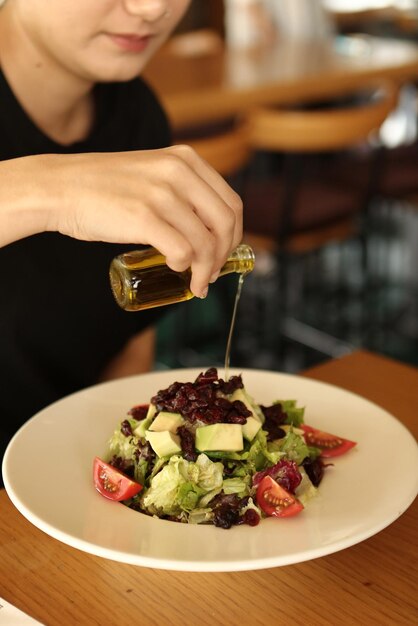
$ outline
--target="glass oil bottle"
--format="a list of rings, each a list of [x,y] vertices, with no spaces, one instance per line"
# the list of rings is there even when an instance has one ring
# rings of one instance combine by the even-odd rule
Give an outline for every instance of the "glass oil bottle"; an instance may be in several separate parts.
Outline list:
[[[138,311],[184,301],[191,299],[194,295],[190,290],[191,269],[180,272],[175,272],[167,266],[165,257],[153,248],[145,249],[122,254],[112,260],[110,267],[110,281],[113,294],[119,306],[126,311]],[[253,251],[249,245],[241,244],[230,255],[220,272],[220,276],[236,272],[242,276],[246,275],[253,270],[255,259]]]

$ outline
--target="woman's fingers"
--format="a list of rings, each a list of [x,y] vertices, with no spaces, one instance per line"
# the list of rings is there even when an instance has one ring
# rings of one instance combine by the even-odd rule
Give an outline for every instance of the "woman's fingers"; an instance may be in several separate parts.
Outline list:
[[[176,169],[175,176],[170,176],[169,189],[172,194],[169,200],[160,198],[156,205],[163,214],[163,218],[168,221],[188,239],[193,249],[192,265],[192,292],[197,293],[202,291],[202,285],[206,288],[209,281],[218,274],[232,248],[236,247],[242,238],[242,203],[239,197],[218,173],[189,148],[184,146],[176,146],[173,153],[180,161],[172,164]],[[182,187],[176,184],[179,180],[183,181]]]
[[[207,162],[200,158],[194,150],[187,146],[176,146],[175,148],[184,160],[188,163],[194,174],[201,178],[201,184],[195,187],[191,186],[189,190],[190,202],[196,209],[199,216],[213,234],[220,247],[219,253],[218,265],[222,264],[230,250],[238,245],[242,238],[242,218],[243,208],[241,198],[227,183]]]
[[[195,295],[202,296],[213,276],[217,274],[231,250],[240,242],[242,234],[242,204],[239,197],[218,173],[205,162],[190,147],[178,146],[159,150],[122,153],[73,155],[50,157],[54,160],[48,174],[59,181],[55,197],[60,197],[61,203],[55,203],[54,215],[50,222],[56,230],[80,239],[152,245],[165,255],[169,266],[178,271],[192,267],[191,289]],[[49,193],[55,186],[51,183],[48,188]]]

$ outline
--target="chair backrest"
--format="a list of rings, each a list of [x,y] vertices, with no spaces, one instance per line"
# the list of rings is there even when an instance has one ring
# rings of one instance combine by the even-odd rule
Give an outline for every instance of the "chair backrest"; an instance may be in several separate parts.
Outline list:
[[[264,107],[251,110],[246,116],[250,146],[255,149],[268,151],[289,152],[319,152],[345,150],[367,140],[372,133],[377,131],[390,113],[396,107],[398,90],[396,85],[387,80],[359,89],[344,99],[351,104],[332,107],[332,103],[323,108],[313,109],[297,109]]]
[[[194,148],[199,155],[203,158],[216,170],[223,176],[227,177],[236,174],[245,167],[249,160],[251,154],[246,127],[245,125],[237,125],[231,129],[222,131],[216,134],[183,141]]]
[[[200,156],[222,175],[226,177],[236,174],[248,163],[250,156],[250,149],[247,135],[246,124],[236,124],[228,120],[220,121],[215,127],[189,128],[178,130],[175,139],[175,143],[184,143],[193,147]],[[201,57],[202,62],[222,52],[225,43],[218,32],[209,28],[203,28],[183,33],[177,34],[170,38],[159,54],[182,59],[185,63],[189,59],[195,57]],[[204,67],[201,71],[205,72],[206,68]]]
[[[204,28],[173,35],[164,45],[159,54],[181,57],[191,57],[212,55],[220,52],[224,48],[224,43],[220,34],[209,28]]]

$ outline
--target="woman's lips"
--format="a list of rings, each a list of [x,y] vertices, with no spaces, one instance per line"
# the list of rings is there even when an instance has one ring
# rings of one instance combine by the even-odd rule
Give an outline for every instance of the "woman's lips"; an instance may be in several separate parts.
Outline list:
[[[136,35],[132,34],[109,34],[109,38],[115,45],[124,50],[131,52],[141,52],[145,50],[148,46],[151,39],[151,35],[141,36]]]

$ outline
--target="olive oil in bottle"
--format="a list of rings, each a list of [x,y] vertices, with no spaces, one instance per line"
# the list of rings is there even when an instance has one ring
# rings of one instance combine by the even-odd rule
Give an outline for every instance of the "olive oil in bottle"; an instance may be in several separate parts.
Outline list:
[[[112,260],[110,268],[110,283],[116,301],[123,310],[130,311],[137,311],[184,301],[191,299],[195,295],[190,291],[191,269],[176,273],[167,266],[165,257],[152,247],[138,251],[134,251],[120,255]],[[243,276],[253,270],[255,261],[252,249],[248,245],[242,244],[233,251],[220,271],[220,276],[236,272]]]

